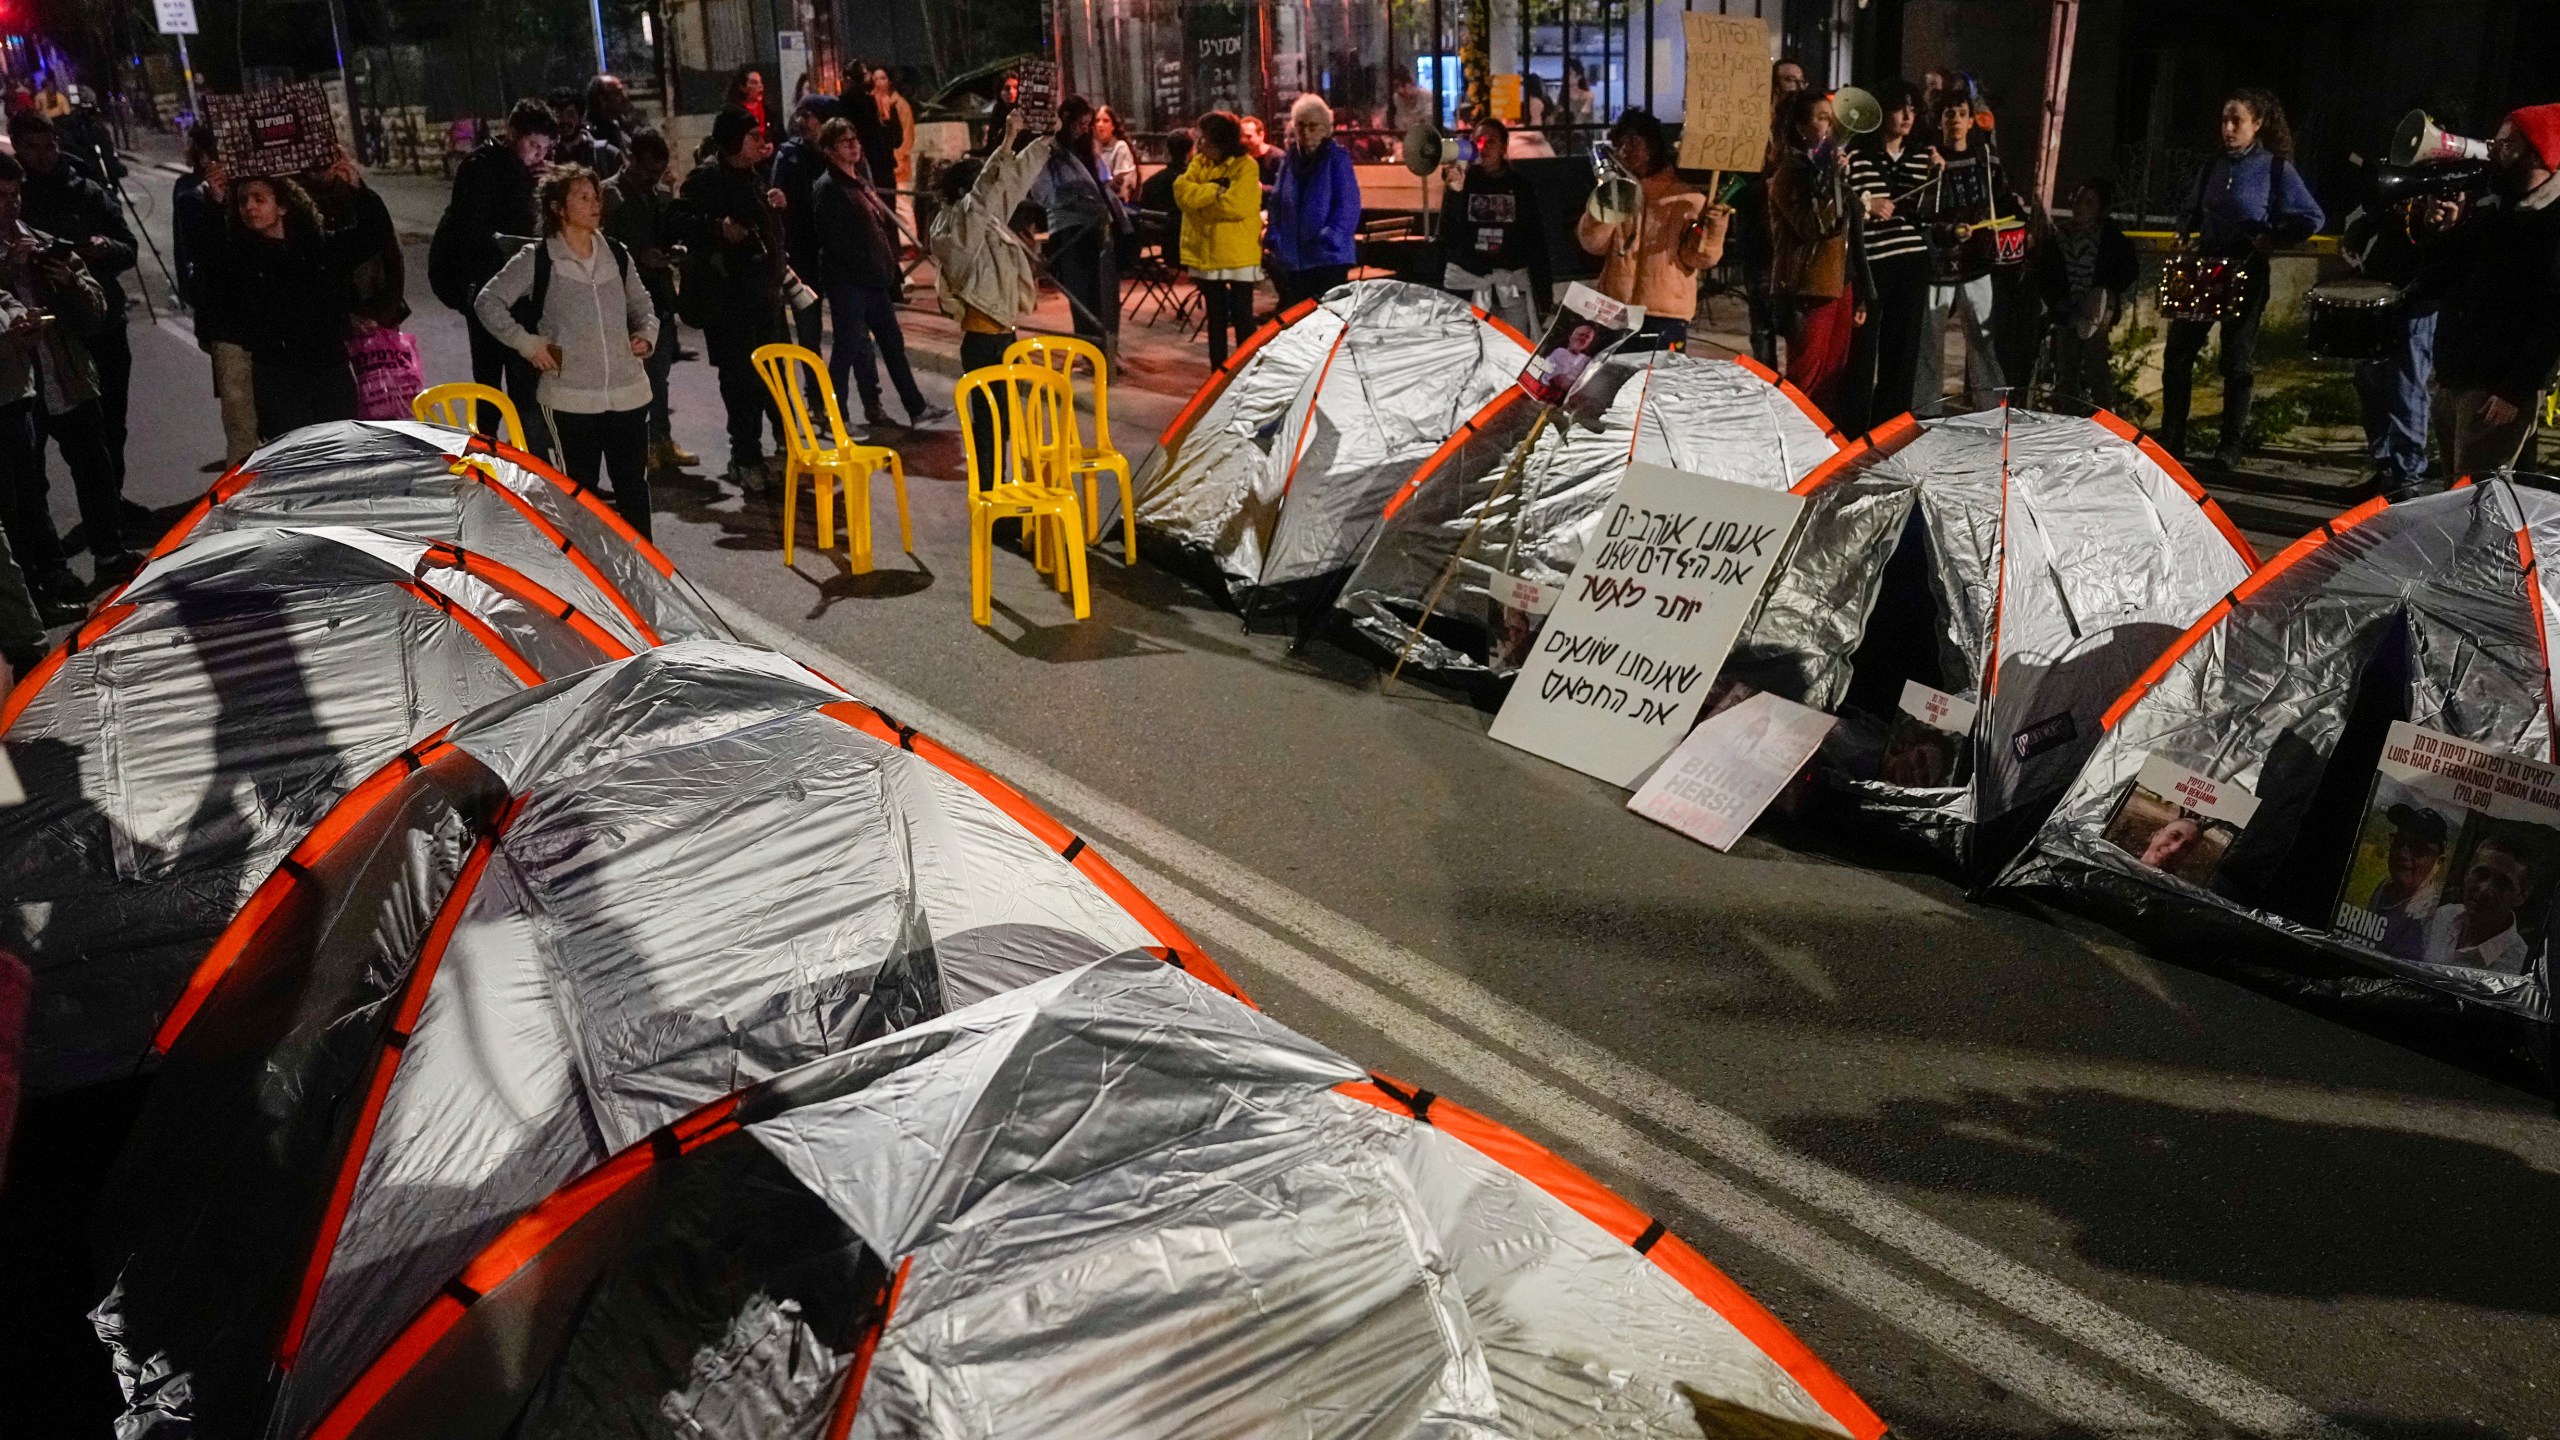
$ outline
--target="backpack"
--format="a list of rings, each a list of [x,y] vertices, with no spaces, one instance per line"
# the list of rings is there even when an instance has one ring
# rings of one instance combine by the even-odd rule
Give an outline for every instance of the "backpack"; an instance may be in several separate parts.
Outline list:
[[[530,334],[538,333],[547,298],[552,266],[547,243],[547,236],[534,242],[534,277],[529,291],[509,306],[509,313],[519,326]],[[600,236],[615,258],[620,276],[627,286],[631,261],[628,252],[619,241],[609,236]]]

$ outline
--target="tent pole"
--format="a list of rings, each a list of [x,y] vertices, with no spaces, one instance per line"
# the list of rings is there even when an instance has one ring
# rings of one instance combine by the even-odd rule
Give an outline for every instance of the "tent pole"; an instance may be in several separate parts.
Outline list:
[[[1498,483],[1485,500],[1461,545],[1456,549],[1426,597],[1425,604],[1381,689],[1382,694],[1393,685],[1421,637],[1423,630],[1457,571],[1460,561],[1474,545],[1488,514],[1524,468],[1528,454],[1554,417],[1555,407],[1551,405],[1542,408],[1526,438],[1519,447]]]

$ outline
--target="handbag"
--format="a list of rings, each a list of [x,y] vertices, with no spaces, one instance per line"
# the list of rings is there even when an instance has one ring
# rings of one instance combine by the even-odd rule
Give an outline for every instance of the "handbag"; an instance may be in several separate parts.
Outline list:
[[[400,420],[412,417],[412,402],[426,385],[416,337],[394,328],[378,328],[347,341],[346,355],[355,376],[358,401],[355,418],[362,420]]]

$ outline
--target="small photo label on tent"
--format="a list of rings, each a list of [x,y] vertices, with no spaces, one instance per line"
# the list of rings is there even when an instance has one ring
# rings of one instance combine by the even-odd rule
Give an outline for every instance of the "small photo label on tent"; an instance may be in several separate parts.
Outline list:
[[[2200,886],[2209,881],[2258,808],[2259,798],[2242,786],[2210,777],[2157,755],[2149,755],[2102,832],[2102,838],[2147,867]]]
[[[1806,502],[1798,496],[1637,462],[1629,465],[1590,545],[1535,643],[1490,731],[1492,737],[1626,788],[1681,741],[1778,561]]]
[[[2555,928],[2555,895],[2560,893],[2560,766],[2501,752],[2403,721],[2389,730],[2332,922],[2341,936],[2396,960],[2522,977],[2531,975]]]
[[[1900,710],[1934,729],[1957,735],[1970,735],[1978,709],[1976,702],[1912,681],[1906,681],[1900,699]]]
[[[1627,808],[1721,851],[1729,850],[1780,791],[1803,770],[1834,725],[1835,717],[1767,693],[1754,693],[1702,721],[1632,796]]]

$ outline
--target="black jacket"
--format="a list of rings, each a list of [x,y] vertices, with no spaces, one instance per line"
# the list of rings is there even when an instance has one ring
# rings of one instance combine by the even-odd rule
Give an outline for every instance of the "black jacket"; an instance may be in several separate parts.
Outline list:
[[[896,258],[884,221],[881,198],[866,179],[850,179],[830,168],[812,186],[812,228],[820,264],[814,275],[829,287],[851,284],[892,289],[900,281]],[[812,272],[802,271],[803,279],[812,278]]]
[[[108,326],[122,325],[126,300],[119,277],[135,267],[138,243],[115,201],[95,182],[82,177],[65,157],[49,175],[28,169],[23,183],[22,221],[31,228],[66,239],[80,248],[82,258],[100,282],[109,303]],[[93,237],[105,243],[92,246]]]
[[[501,236],[530,237],[539,233],[534,179],[505,138],[487,140],[462,161],[456,172],[449,201],[431,242],[428,267],[430,288],[439,302],[468,316],[478,291],[510,258],[517,247],[502,240]]]
[[[256,362],[307,365],[343,364],[355,297],[351,277],[358,266],[377,257],[394,236],[385,206],[378,203],[352,205],[352,223],[344,229],[317,233],[294,228],[279,242],[227,225],[216,257],[200,270],[206,298],[204,312],[222,338],[244,346]]]
[[[785,255],[795,272],[805,279],[814,279],[819,272],[818,238],[812,219],[811,188],[830,168],[824,156],[815,144],[796,136],[779,147],[771,164],[771,186],[782,191],[789,205],[782,218]]]
[[[1535,288],[1543,292],[1549,282],[1549,261],[1534,190],[1514,169],[1497,176],[1487,175],[1480,165],[1468,166],[1462,190],[1449,196],[1442,217],[1443,259],[1481,277],[1498,270],[1527,269]]]
[[[178,178],[173,190],[170,256],[179,298],[191,309],[201,312],[204,305],[202,271],[216,256],[223,241],[224,211],[222,203],[214,198],[201,175],[191,174]],[[200,312],[197,323],[199,342],[210,342],[214,337],[204,333],[204,319]]]
[[[688,247],[681,302],[690,315],[717,316],[761,329],[779,317],[784,258],[779,217],[765,204],[766,180],[755,170],[729,166],[715,156],[690,170],[664,221],[669,238]],[[722,238],[720,220],[735,220],[746,232],[745,238],[734,243]]]
[[[2560,361],[2560,199],[2530,211],[2501,196],[2479,201],[2471,217],[2448,237],[2444,268],[2451,281],[2440,314],[2436,353],[2437,381],[2448,390],[2487,390],[2520,407],[2528,407]]]
[[[618,172],[623,162],[623,153],[620,146],[598,134],[590,126],[575,138],[554,148],[553,159],[556,164],[577,164],[590,169],[602,180],[610,178]]]
[[[2138,265],[2134,248],[2123,230],[2111,219],[2102,217],[2098,224],[2093,284],[2098,291],[2119,296],[2134,289],[2138,278]],[[2059,310],[2067,306],[2071,300],[2067,262],[2058,236],[2038,245],[2033,261],[2033,271],[2039,293],[2048,309]]]

